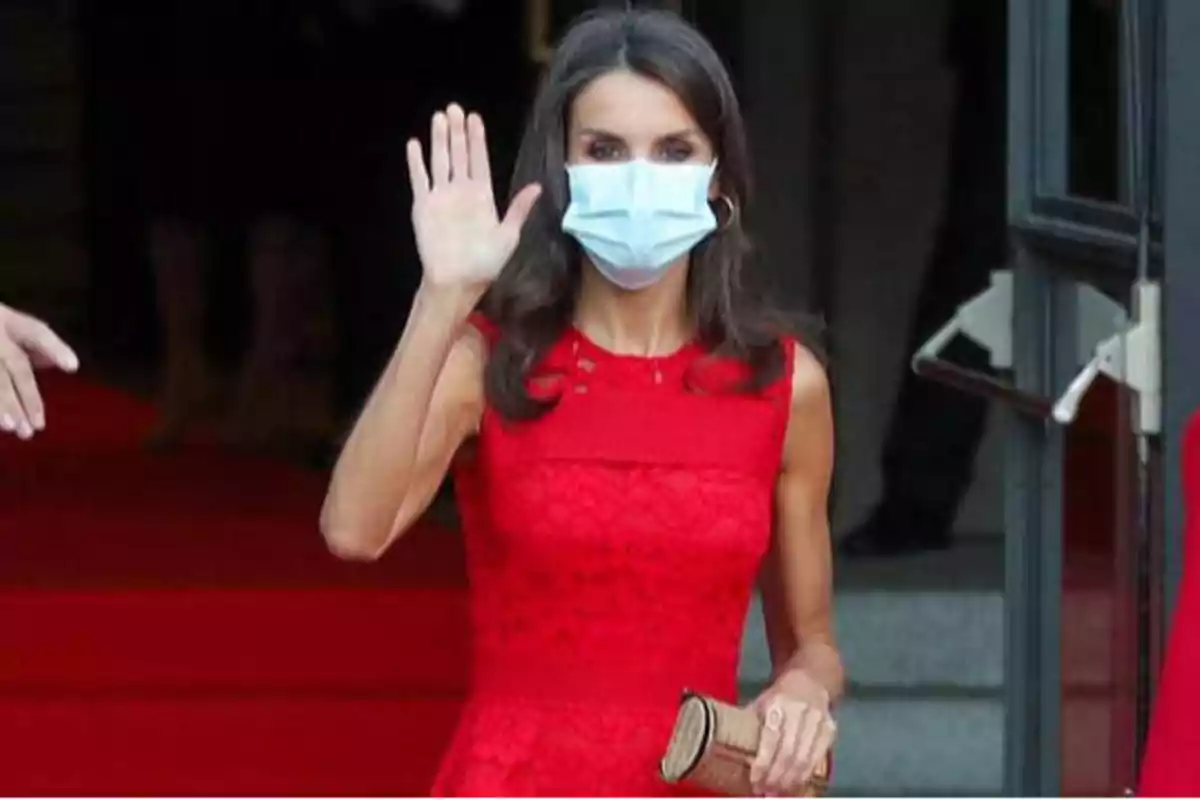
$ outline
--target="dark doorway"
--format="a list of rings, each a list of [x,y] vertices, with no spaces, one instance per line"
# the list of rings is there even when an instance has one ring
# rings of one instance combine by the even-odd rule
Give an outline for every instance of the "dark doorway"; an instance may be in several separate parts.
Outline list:
[[[489,125],[496,175],[506,176],[513,162],[524,111],[538,71],[525,46],[525,0],[469,0],[460,4],[406,0],[116,0],[82,2],[80,18],[81,67],[85,90],[84,126],[88,246],[92,256],[89,347],[106,360],[150,366],[164,351],[150,252],[154,226],[180,225],[204,239],[206,350],[219,360],[233,361],[245,345],[251,306],[246,264],[247,239],[257,216],[281,212],[297,216],[327,240],[329,272],[336,301],[339,385],[344,404],[357,405],[396,340],[420,274],[408,219],[409,198],[403,152],[406,137],[425,134],[431,111],[453,99],[482,112]]]

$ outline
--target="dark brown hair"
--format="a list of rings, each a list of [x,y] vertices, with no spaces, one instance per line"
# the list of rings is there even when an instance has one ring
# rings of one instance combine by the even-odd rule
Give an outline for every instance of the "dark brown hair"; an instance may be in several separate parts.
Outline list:
[[[746,139],[739,105],[728,73],[709,41],[678,16],[661,10],[599,11],[580,18],[562,38],[539,88],[517,158],[511,185],[514,191],[536,181],[544,190],[524,229],[517,250],[485,297],[483,311],[500,331],[485,372],[487,401],[506,419],[533,419],[546,411],[555,401],[531,397],[526,383],[532,369],[572,323],[581,277],[582,260],[578,246],[560,227],[569,199],[566,166],[566,127],[574,100],[592,80],[618,68],[658,81],[678,96],[714,146],[722,191],[738,211],[730,217],[717,207],[722,226],[693,250],[688,277],[688,308],[701,341],[714,355],[733,357],[747,367],[747,379],[741,390],[758,391],[783,374],[785,352],[780,343],[784,329],[779,316],[751,292],[743,274],[750,246],[743,225],[751,187]]]

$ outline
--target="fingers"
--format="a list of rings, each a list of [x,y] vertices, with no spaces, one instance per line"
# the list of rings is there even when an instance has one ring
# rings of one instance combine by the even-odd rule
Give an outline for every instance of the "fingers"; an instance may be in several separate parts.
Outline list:
[[[79,367],[79,361],[77,355],[47,324],[30,316],[22,316],[10,321],[8,328],[11,337],[16,344],[28,353],[34,366],[52,366],[68,372],[73,372]]]
[[[459,104],[452,103],[444,110],[433,114],[431,125],[428,173],[418,140],[410,140],[407,145],[407,155],[409,174],[415,197],[422,196],[430,189],[453,180],[475,180],[491,189],[492,180],[484,125],[481,117],[474,113],[467,115]]]
[[[541,186],[537,184],[530,184],[524,188],[513,197],[505,214],[502,225],[510,230],[511,235],[518,237],[542,191]]]
[[[804,715],[794,707],[784,711],[783,729],[777,749],[768,768],[762,788],[769,795],[781,794],[787,785],[784,781],[786,775],[794,770],[795,756],[799,749],[802,725],[804,725]]]
[[[420,142],[416,139],[411,139],[407,142],[406,151],[409,176],[414,199],[421,198],[428,194],[430,187],[430,179],[425,164]]]
[[[457,180],[469,179],[472,175],[469,164],[466,120],[463,109],[457,104],[450,104],[446,112],[449,131],[450,153],[450,168],[451,178]]]
[[[430,156],[431,176],[432,185],[437,186],[448,182],[451,168],[450,159],[449,126],[446,114],[442,112],[438,112],[433,115],[431,123]]]
[[[44,426],[44,408],[30,359],[23,353],[19,353],[4,360],[5,367],[21,407],[24,412],[22,416],[23,424],[17,431],[23,438],[27,438],[36,430],[41,430]]]
[[[753,791],[757,794],[770,797],[795,795],[803,789],[829,751],[836,737],[836,726],[827,712],[802,702],[790,701],[784,698],[772,698],[764,708],[764,724],[758,752],[751,766],[750,779]]]
[[[11,346],[0,353],[0,429],[6,432],[14,433],[24,440],[33,436],[35,425],[26,411],[36,411],[40,416],[42,412],[41,399],[34,380],[32,366],[24,352],[17,348]],[[32,407],[26,403],[32,403]]]
[[[807,707],[800,713],[793,716],[798,718],[797,727],[799,731],[794,749],[781,759],[785,765],[776,788],[786,793],[791,794],[810,778],[816,766],[816,753],[819,742],[825,728],[825,714],[818,709]]]
[[[824,760],[827,759],[837,737],[837,724],[829,717],[824,715],[810,756],[808,770],[803,774],[799,776],[799,782],[805,782],[811,780]]]
[[[482,119],[477,113],[471,113],[467,119],[467,138],[470,174],[472,178],[490,187],[492,183],[492,177],[490,171],[490,164],[485,127]]]
[[[768,772],[775,759],[782,739],[785,716],[781,701],[773,700],[765,707],[763,728],[757,753],[751,765],[750,780],[753,790],[762,795]]]

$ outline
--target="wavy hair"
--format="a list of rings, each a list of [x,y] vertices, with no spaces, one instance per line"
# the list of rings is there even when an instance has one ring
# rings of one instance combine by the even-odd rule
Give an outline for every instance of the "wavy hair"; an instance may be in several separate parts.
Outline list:
[[[729,74],[712,46],[699,32],[673,13],[658,10],[596,11],[578,19],[564,35],[540,84],[520,147],[511,184],[514,191],[536,181],[544,190],[529,218],[516,251],[483,300],[482,311],[499,331],[484,374],[487,402],[506,419],[533,419],[552,407],[556,399],[530,396],[528,378],[548,350],[572,324],[581,279],[582,259],[579,245],[561,230],[561,221],[570,200],[566,169],[566,129],[574,100],[589,83],[612,70],[623,69],[659,82],[678,96],[715,148],[722,191],[734,209],[732,215],[717,209],[722,226],[692,250],[687,287],[687,307],[700,341],[712,355],[734,358],[746,367],[741,391],[759,391],[783,374],[785,353],[780,341],[788,326],[759,293],[752,292],[743,274],[750,248],[744,222],[751,189],[749,161],[741,111]]]

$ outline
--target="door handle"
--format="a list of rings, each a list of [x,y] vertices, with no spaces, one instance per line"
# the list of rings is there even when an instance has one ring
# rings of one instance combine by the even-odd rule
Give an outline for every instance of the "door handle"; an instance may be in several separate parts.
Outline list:
[[[1155,281],[1141,278],[1134,286],[1134,307],[1136,322],[1130,327],[1102,341],[1095,347],[1094,354],[1054,405],[1052,417],[1061,424],[1068,425],[1074,421],[1084,396],[1096,378],[1102,374],[1132,389],[1138,397],[1137,435],[1159,434],[1161,427],[1161,379],[1160,332],[1161,286]]]
[[[1004,403],[1024,413],[1044,419],[1050,417],[1053,410],[1053,399],[1026,391],[987,373],[962,367],[940,357],[941,352],[957,336],[962,335],[974,341],[988,352],[991,366],[998,371],[1011,370],[1012,364],[1013,279],[1010,270],[999,270],[991,272],[990,287],[959,306],[952,318],[929,339],[912,357],[911,367],[917,375],[966,392]]]

